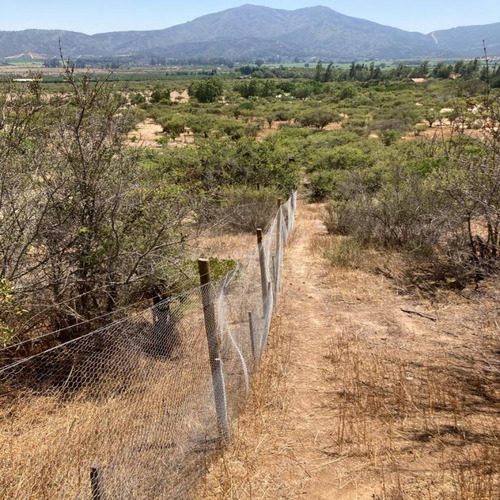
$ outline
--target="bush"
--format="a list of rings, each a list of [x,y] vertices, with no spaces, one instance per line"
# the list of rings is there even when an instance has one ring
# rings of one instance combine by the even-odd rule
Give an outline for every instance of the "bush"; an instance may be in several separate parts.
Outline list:
[[[337,112],[330,110],[318,108],[307,111],[301,114],[297,119],[302,126],[307,127],[316,127],[322,129],[331,122],[340,122],[340,116]]]
[[[408,176],[399,170],[392,182],[388,182],[377,193],[371,194],[362,186],[352,186],[351,195],[348,199],[332,201],[327,208],[327,213],[324,221],[328,231],[333,234],[349,235],[355,237],[358,241],[386,247],[402,248],[423,253],[428,252],[439,242],[442,234],[446,231],[438,204],[438,198],[426,182],[416,176]]]
[[[355,268],[359,267],[364,251],[363,245],[355,239],[348,237],[342,237],[333,242],[327,249],[324,254],[324,256],[332,266],[336,267]]]
[[[278,190],[269,188],[262,188],[259,190],[246,187],[232,187],[223,189],[221,193],[221,217],[226,220],[227,226],[231,231],[240,232],[255,232],[257,228],[266,228],[276,213],[277,209],[277,201],[281,196]]]
[[[160,87],[158,86],[153,89],[150,99],[150,102],[153,103],[169,104],[171,102],[170,97],[170,90],[166,88]]]
[[[194,81],[189,87],[188,92],[190,97],[193,97],[202,103],[210,103],[216,101],[223,96],[224,88],[223,81],[218,77],[213,77],[205,80]]]
[[[323,169],[312,173],[309,177],[309,185],[311,192],[310,196],[312,201],[320,201],[332,197],[337,190],[341,182],[346,180],[346,173],[340,171]]]

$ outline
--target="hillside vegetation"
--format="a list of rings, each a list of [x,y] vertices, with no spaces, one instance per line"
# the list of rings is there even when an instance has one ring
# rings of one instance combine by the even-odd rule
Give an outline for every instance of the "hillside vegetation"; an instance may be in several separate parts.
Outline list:
[[[351,245],[371,245],[401,249],[419,270],[416,286],[440,285],[460,288],[497,272],[498,224],[498,118],[497,97],[482,80],[493,81],[498,70],[480,66],[477,62],[461,63],[470,76],[456,82],[435,79],[418,86],[387,78],[426,70],[425,63],[413,70],[402,67],[395,72],[355,64],[343,72],[319,64],[308,79],[254,78],[238,81],[213,77],[175,85],[189,87],[190,99],[172,100],[166,84],[112,84],[66,67],[66,81],[56,93],[56,87],[38,82],[6,84],[2,100],[2,213],[1,236],[3,301],[8,306],[1,316],[6,345],[46,331],[65,329],[61,338],[71,338],[101,324],[90,319],[100,317],[106,322],[136,302],[151,299],[155,286],[172,292],[192,284],[194,270],[186,251],[204,230],[241,205],[287,194],[304,174],[313,200],[329,200],[327,229],[348,236]],[[147,118],[164,131],[153,140],[154,148],[141,147],[141,136],[133,129]],[[432,70],[437,76],[454,68],[439,64]],[[242,229],[252,231],[259,223],[258,217]],[[337,76],[341,81],[326,81]]]

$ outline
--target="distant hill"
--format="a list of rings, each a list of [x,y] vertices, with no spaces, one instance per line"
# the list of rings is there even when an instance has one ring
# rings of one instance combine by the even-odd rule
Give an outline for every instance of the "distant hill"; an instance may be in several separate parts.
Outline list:
[[[156,55],[171,58],[202,57],[225,57],[237,60],[268,58],[287,60],[319,57],[325,60],[392,59],[440,57],[478,57],[482,55],[482,39],[487,41],[489,55],[500,55],[500,23],[481,26],[471,26],[439,31],[427,35],[398,29],[365,20],[344,15],[325,7],[318,6],[291,11],[252,5],[243,6],[200,17],[192,21],[162,30],[113,32],[93,35],[59,30],[27,30],[15,32],[0,31],[0,58],[23,53],[35,53],[45,57],[53,57],[59,55],[59,38],[65,55],[73,57],[84,56]]]
[[[443,47],[447,50],[451,50],[455,53],[463,57],[477,57],[483,55],[483,39],[487,47],[487,53],[491,56],[500,56],[500,21],[499,23],[477,26],[469,26],[437,31],[432,33],[437,41],[437,47]]]

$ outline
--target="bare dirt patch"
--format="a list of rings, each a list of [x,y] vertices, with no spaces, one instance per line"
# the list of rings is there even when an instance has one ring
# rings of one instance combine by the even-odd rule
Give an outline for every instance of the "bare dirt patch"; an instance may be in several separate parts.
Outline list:
[[[327,131],[331,131],[338,130],[342,128],[342,124],[341,123],[334,122],[327,124],[324,128],[323,126],[323,130]]]
[[[160,148],[161,146],[157,141],[160,137],[164,137],[163,128],[152,119],[149,118],[137,125],[136,129],[128,134],[128,138],[127,145],[135,147],[156,148]]]
[[[257,139],[258,141],[262,141],[269,136],[279,131],[282,125],[291,123],[293,122],[283,121],[273,121],[270,127],[266,126],[260,129],[257,134]]]
[[[437,139],[442,140],[447,140],[454,136],[461,134],[477,139],[484,139],[485,135],[484,131],[480,129],[470,129],[466,128],[459,132],[449,124],[436,125],[431,128],[429,126],[427,129],[416,132],[412,132],[401,138],[404,140],[411,140],[419,137],[433,140]]]
[[[127,146],[142,148],[161,148],[162,146],[157,140],[168,136],[163,131],[162,126],[157,123],[152,119],[148,119],[138,124],[135,130],[129,133],[127,137]],[[180,134],[180,136],[174,139],[169,139],[167,143],[169,147],[182,147],[195,143],[194,135],[188,130],[184,133]]]
[[[172,102],[178,102],[182,103],[189,102],[189,95],[187,90],[183,90],[182,92],[174,91],[173,90],[170,94],[170,98]]]

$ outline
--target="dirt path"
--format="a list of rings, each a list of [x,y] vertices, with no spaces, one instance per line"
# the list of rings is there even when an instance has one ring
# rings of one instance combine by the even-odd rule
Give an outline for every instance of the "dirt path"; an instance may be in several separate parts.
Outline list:
[[[329,469],[333,459],[324,451],[331,432],[332,415],[328,403],[331,398],[331,388],[327,381],[329,370],[329,363],[326,357],[329,350],[329,343],[334,331],[334,315],[331,289],[328,278],[328,271],[321,259],[317,258],[311,250],[313,239],[325,234],[326,230],[320,219],[319,206],[308,206],[302,205],[295,236],[287,250],[284,265],[284,291],[280,308],[283,331],[292,333],[287,383],[289,387],[288,412],[283,431],[284,437],[282,463],[283,471],[279,475],[290,498],[300,497],[314,500],[331,499],[332,484],[325,472]]]
[[[322,256],[326,242],[331,241],[321,221],[322,206],[302,203],[299,207],[296,229],[285,254],[282,292],[269,347],[253,386],[253,391],[246,410],[236,423],[233,444],[212,467],[201,498],[208,500],[296,500],[410,500],[426,498],[494,499],[500,490],[500,421],[500,372],[496,355],[499,351],[498,284],[464,292],[450,300],[431,301],[408,293],[383,275],[352,268],[331,268]]]
[[[306,499],[310,500],[331,499],[332,482],[323,474],[328,469],[333,459],[324,451],[326,436],[331,430],[331,412],[327,404],[330,388],[327,382],[328,362],[326,358],[334,317],[330,304],[332,299],[327,270],[323,262],[311,253],[311,243],[314,238],[325,234],[325,229],[320,220],[320,207],[301,204],[300,213],[294,234],[285,254],[282,290],[273,339],[265,365],[261,368],[249,408],[237,424],[236,446],[223,459],[224,465],[215,467],[208,480],[204,498]],[[274,395],[272,401],[261,402],[266,393]],[[247,469],[243,474],[239,467]],[[270,380],[272,387],[266,385]]]

